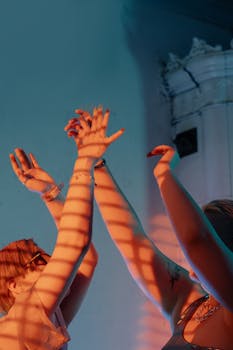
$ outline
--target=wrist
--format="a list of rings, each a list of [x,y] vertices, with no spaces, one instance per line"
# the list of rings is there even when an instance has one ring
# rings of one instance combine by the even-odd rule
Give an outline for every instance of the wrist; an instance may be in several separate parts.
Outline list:
[[[52,201],[58,198],[64,185],[63,183],[62,183],[58,185],[56,184],[51,184],[47,186],[46,190],[42,192],[40,196],[43,200],[47,202]]]
[[[159,187],[161,187],[164,182],[165,181],[171,176],[173,176],[170,167],[162,167],[160,168],[154,169],[154,176],[156,180]]]
[[[96,170],[100,169],[106,166],[106,160],[104,158],[100,159],[96,164],[95,163],[94,170]]]
[[[89,157],[78,157],[76,161],[75,160],[74,168],[74,172],[78,171],[83,172],[89,172],[91,173],[93,171],[96,160],[96,159]]]
[[[91,183],[93,179],[93,172],[95,161],[95,159],[94,158],[86,157],[79,157],[75,162],[75,163],[72,176],[70,180],[70,184],[74,184],[78,183],[81,184],[85,184],[87,185]]]

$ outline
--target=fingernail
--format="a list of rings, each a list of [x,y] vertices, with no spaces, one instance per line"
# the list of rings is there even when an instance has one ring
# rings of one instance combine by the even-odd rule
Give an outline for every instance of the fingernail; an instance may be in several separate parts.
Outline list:
[[[83,114],[83,110],[80,109],[76,109],[75,112],[77,114]]]
[[[150,151],[151,152],[147,153],[147,157],[152,157],[154,154]]]

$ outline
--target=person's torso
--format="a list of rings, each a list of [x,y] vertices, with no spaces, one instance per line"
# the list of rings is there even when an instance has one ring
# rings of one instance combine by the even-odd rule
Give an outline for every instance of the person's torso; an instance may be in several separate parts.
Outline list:
[[[20,296],[19,300],[13,305],[6,316],[3,316],[0,320],[0,350],[7,350],[11,349],[18,350],[67,350],[67,343],[69,337],[62,314],[59,307],[49,320],[37,295],[33,295],[28,292],[28,295]]]
[[[162,349],[163,350],[232,350],[233,338],[233,323],[231,326],[231,331],[225,326],[224,317],[224,311],[222,307],[217,307],[205,314],[205,316],[197,320],[196,314],[198,309],[208,300],[208,296],[204,296],[193,302],[182,314],[174,329],[172,337]]]

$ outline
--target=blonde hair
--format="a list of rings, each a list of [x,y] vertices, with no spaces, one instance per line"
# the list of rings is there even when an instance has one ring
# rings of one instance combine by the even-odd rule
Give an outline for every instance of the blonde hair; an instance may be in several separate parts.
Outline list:
[[[14,298],[8,288],[9,281],[19,276],[25,276],[26,272],[25,265],[33,256],[37,252],[45,252],[40,248],[39,248],[35,242],[31,239],[24,239],[12,242],[0,250],[0,312],[8,312],[14,302]],[[34,263],[33,263],[31,268],[35,268]]]
[[[221,199],[217,200],[214,200],[205,205],[202,209],[214,228],[218,235],[230,250],[233,251],[233,200],[227,199]]]

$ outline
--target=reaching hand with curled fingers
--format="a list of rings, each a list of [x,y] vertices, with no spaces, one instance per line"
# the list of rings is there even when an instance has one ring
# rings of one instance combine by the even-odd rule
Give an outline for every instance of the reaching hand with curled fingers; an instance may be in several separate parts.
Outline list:
[[[147,154],[147,157],[157,156],[161,155],[162,156],[156,165],[154,169],[154,174],[157,178],[166,172],[166,171],[174,169],[177,164],[178,164],[179,160],[179,156],[175,149],[173,147],[166,145],[161,145],[157,146],[151,151]]]
[[[73,137],[76,143],[78,150],[79,157],[89,157],[94,159],[95,161],[102,157],[108,147],[123,134],[124,130],[123,128],[114,133],[110,136],[106,136],[107,129],[109,121],[110,113],[108,109],[104,111],[102,107],[95,107],[92,114],[84,110],[78,109],[74,112],[80,117],[73,118],[69,121],[65,129],[67,133],[68,137]]]
[[[26,154],[23,149],[17,148],[15,150],[15,154],[12,153],[9,155],[12,168],[19,180],[28,190],[42,194],[48,190],[52,185],[56,185],[54,179],[44,170],[40,166],[34,155],[32,153]]]

